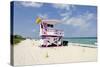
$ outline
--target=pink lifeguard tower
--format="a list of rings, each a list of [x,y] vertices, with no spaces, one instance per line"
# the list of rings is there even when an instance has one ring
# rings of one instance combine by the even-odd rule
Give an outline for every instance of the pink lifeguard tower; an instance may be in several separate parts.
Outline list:
[[[36,20],[36,24],[37,22],[40,26],[40,35],[43,42],[41,45],[42,47],[46,47],[57,46],[61,46],[62,44],[62,38],[64,35],[64,34],[63,30],[55,29],[54,25],[60,22],[59,20],[55,20],[51,19],[52,20],[48,19],[42,19],[38,17]]]

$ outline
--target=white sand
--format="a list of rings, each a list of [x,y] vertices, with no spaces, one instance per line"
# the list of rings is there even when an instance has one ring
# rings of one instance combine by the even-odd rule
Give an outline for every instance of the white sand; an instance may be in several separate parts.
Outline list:
[[[57,47],[52,47],[42,48],[37,46],[41,44],[39,41],[32,40],[26,39],[28,40],[25,40],[20,43],[19,44],[14,46],[14,65],[28,65],[39,64],[43,64],[58,63],[65,63],[74,62],[89,61],[97,61],[97,48],[92,48],[86,47],[76,46],[78,45],[74,46],[70,43],[69,42],[69,46]]]

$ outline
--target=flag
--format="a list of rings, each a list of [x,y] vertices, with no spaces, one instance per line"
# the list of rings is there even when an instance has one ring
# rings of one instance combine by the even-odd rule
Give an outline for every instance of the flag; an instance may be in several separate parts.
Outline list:
[[[39,24],[42,20],[39,16],[36,20],[36,23]]]

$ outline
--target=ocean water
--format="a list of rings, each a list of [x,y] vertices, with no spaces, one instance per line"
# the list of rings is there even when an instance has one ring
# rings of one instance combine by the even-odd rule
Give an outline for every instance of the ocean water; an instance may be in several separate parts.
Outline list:
[[[69,42],[70,43],[75,43],[84,44],[93,45],[97,46],[97,37],[73,37],[71,38],[63,38],[63,40],[65,40]]]
[[[68,43],[76,43],[81,46],[90,47],[97,47],[98,43],[97,45],[97,37],[64,37],[63,40],[68,41]],[[36,40],[40,39],[42,38],[33,38]],[[73,44],[73,45],[74,45],[75,44]]]

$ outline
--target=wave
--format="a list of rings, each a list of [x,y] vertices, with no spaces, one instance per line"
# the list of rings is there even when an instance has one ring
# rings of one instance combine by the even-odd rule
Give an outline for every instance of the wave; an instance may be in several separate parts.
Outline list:
[[[62,39],[97,39],[97,37],[65,37]]]
[[[86,44],[74,43],[69,43],[69,45],[72,45],[85,47],[97,48],[97,42],[96,45]]]

